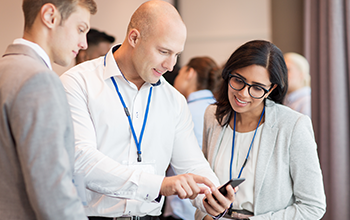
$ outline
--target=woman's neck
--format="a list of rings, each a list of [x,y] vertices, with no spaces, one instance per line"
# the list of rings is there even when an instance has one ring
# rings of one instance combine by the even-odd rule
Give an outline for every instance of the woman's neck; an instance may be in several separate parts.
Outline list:
[[[262,107],[253,112],[237,113],[236,114],[236,131],[239,132],[243,132],[241,133],[247,132],[254,131],[256,128],[260,119],[263,109],[264,106],[262,106]],[[234,119],[234,116],[233,116],[230,122],[230,126],[233,130]],[[260,125],[264,122],[265,116],[266,115],[264,115],[261,120],[259,125]]]

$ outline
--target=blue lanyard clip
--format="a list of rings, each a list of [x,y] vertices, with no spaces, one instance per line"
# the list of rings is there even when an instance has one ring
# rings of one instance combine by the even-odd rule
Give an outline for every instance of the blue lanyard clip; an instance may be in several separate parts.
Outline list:
[[[138,158],[137,156],[137,161],[140,162],[142,161],[141,156],[141,151],[139,151],[137,152]]]

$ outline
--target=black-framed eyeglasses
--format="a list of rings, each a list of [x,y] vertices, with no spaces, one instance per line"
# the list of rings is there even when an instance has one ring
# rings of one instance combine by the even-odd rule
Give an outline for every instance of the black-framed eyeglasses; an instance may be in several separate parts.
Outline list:
[[[252,85],[248,83],[242,78],[238,76],[230,74],[229,75],[229,84],[231,88],[237,91],[240,91],[246,87],[244,86],[248,86],[248,92],[251,97],[257,99],[264,97],[264,95],[270,91],[273,85],[272,83],[269,89],[267,89],[259,85]]]

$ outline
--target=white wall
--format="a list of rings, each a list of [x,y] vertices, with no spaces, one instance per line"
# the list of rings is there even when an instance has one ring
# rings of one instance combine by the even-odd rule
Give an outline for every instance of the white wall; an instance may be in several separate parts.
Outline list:
[[[0,0],[0,54],[2,55],[5,51],[8,45],[13,42],[14,39],[17,38],[22,37],[24,24],[24,19],[21,7],[23,1],[19,0]]]
[[[270,0],[220,0],[216,1],[208,0],[189,0],[191,1],[181,0],[179,9],[188,29],[188,35],[185,50],[181,57],[181,62],[185,64],[194,56],[201,56],[206,55],[211,57],[221,65],[225,62],[236,48],[245,42],[254,39],[261,39],[270,40],[271,36],[270,7]]]
[[[179,0],[179,10],[187,26],[188,34],[185,50],[180,59],[180,65],[185,64],[192,56],[205,55],[210,56],[221,65],[237,47],[248,40],[259,38],[269,40],[271,36],[270,13],[270,0],[220,0],[216,1],[210,0]],[[98,6],[98,10],[97,14],[92,16],[91,21],[91,27],[97,28],[117,37],[116,43],[121,43],[124,39],[126,32],[127,25],[132,14],[140,4],[146,0],[95,0]],[[16,38],[21,37],[24,23],[21,7],[22,0],[0,0],[0,53],[2,54],[10,43]],[[59,75],[75,64],[73,60],[71,66],[64,68],[57,65],[52,66]]]

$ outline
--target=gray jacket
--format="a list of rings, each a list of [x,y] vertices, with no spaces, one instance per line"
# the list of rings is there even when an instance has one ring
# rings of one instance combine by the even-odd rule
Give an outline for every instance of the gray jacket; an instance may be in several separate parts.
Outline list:
[[[322,173],[320,167],[317,151],[317,147],[310,118],[282,105],[276,104],[272,101],[266,99],[266,110],[264,126],[262,133],[256,168],[255,178],[254,205],[254,217],[249,218],[254,220],[263,219],[311,219],[309,220],[320,219],[324,214],[326,209],[326,205]],[[219,125],[215,117],[216,106],[212,105],[207,108],[205,115],[203,142],[203,151],[210,164],[213,164],[219,147],[219,143],[226,128]],[[201,219],[202,215],[197,212],[197,219]]]
[[[72,120],[64,89],[57,75],[47,67],[39,55],[28,46],[17,44],[8,47],[4,55],[0,60],[0,214],[0,218],[9,220],[56,219],[86,219],[82,204],[78,197],[72,180],[74,159],[74,138]]]

